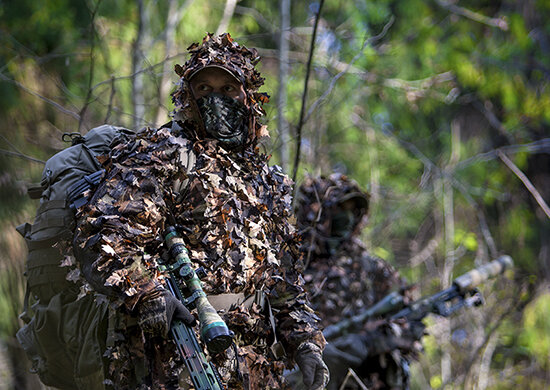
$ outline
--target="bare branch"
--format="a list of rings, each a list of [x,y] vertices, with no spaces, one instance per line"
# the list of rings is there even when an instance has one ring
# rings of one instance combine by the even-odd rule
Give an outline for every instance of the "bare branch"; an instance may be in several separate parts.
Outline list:
[[[506,156],[506,154],[498,150],[497,153],[499,157],[512,171],[523,183],[525,186],[533,196],[542,209],[550,220],[550,209],[538,191],[523,172]]]
[[[495,114],[491,109],[492,105],[491,101],[487,100],[483,103],[476,99],[472,104],[487,120],[491,126],[498,131],[499,135],[506,139],[509,143],[513,143],[509,133],[505,127],[500,121]]]
[[[302,101],[300,115],[298,125],[296,130],[297,140],[297,144],[294,165],[292,178],[294,182],[296,179],[298,167],[300,159],[301,144],[302,138],[302,133],[301,133],[304,122],[304,117],[307,94],[308,84],[311,68],[316,37],[320,16],[324,2],[324,0],[320,0],[318,7],[318,11],[315,17],[313,33],[312,35],[308,59],[306,67],[306,73],[304,83],[304,88],[302,96]]]
[[[504,31],[507,31],[509,27],[507,21],[503,18],[491,18],[463,7],[457,6],[457,5],[445,0],[436,0],[437,4],[453,13],[467,18],[472,20],[492,27],[496,27]]]
[[[70,116],[77,120],[81,119],[80,118],[79,114],[69,110],[65,108],[59,104],[48,98],[43,96],[27,87],[22,84],[21,83],[6,76],[2,73],[0,73],[0,79],[11,83],[15,85],[19,88],[28,93],[42,100],[51,105],[57,109],[61,112]]]
[[[540,140],[525,144],[508,145],[483,153],[474,156],[467,159],[463,160],[457,164],[456,169],[463,169],[476,163],[482,161],[490,161],[499,158],[499,152],[509,154],[513,154],[522,152],[537,153],[550,153],[550,138],[546,138]]]
[[[109,102],[107,112],[104,121],[104,123],[108,123],[112,110],[114,98],[116,91],[114,77],[113,75],[111,78],[111,93],[109,98]]]
[[[235,12],[240,14],[252,16],[258,23],[258,24],[264,28],[268,31],[272,32],[276,31],[274,25],[269,21],[259,12],[256,9],[237,5],[235,8]]]
[[[433,172],[451,179],[452,184],[459,190],[461,194],[471,206],[475,209],[479,224],[479,228],[490,251],[491,256],[497,256],[497,249],[489,229],[485,216],[480,207],[470,194],[464,185],[453,175],[441,169],[427,157],[413,144],[399,138],[391,131],[389,126],[382,125],[382,132],[388,136],[394,138],[400,144],[412,153],[425,165]]]
[[[339,388],[339,390],[342,390],[346,388],[347,383],[350,378],[352,378],[358,386],[359,386],[360,390],[368,390],[368,389],[361,380],[352,368],[348,368],[348,371],[342,383]]]
[[[156,68],[163,65],[165,63],[174,59],[175,58],[187,55],[187,54],[182,52],[168,57],[163,60],[144,68],[137,70],[129,75],[124,76],[112,77],[106,80],[99,82],[92,87],[92,91],[99,87],[106,84],[111,84],[113,81],[131,80],[137,75],[144,73],[147,73],[152,71]]]
[[[452,81],[456,78],[453,73],[449,71],[434,75],[423,79],[415,80],[406,80],[394,78],[387,79],[353,65],[321,54],[315,53],[314,57],[315,63],[337,72],[344,74],[351,74],[357,77],[361,80],[366,81],[370,84],[379,84],[397,90],[402,90],[418,98],[428,96],[448,103],[455,98],[453,94],[457,92],[455,88],[448,94],[440,93],[433,90],[432,86],[446,82]],[[263,48],[256,48],[263,58],[278,58],[278,50]],[[289,59],[305,63],[307,62],[307,54],[295,51],[288,51]]]
[[[146,6],[143,0],[137,0],[138,12],[137,18],[138,18],[136,35],[132,45],[132,72],[134,76],[132,79],[132,103],[134,122],[133,126],[136,130],[141,125],[144,114],[143,78],[141,74],[137,72],[141,69],[141,61],[144,57],[143,50],[143,43],[147,21],[146,20]]]
[[[392,14],[392,16],[388,22],[383,28],[381,33],[373,37],[366,39],[365,40],[360,50],[346,66],[342,71],[332,78],[327,89],[311,106],[303,122],[305,123],[311,116],[316,109],[320,106],[332,91],[338,79],[343,75],[347,73],[349,69],[357,59],[361,57],[364,50],[371,43],[380,39],[387,34],[387,32],[393,23],[395,19]]]
[[[423,263],[434,254],[439,245],[440,237],[432,238],[421,251],[412,257],[409,261],[410,267],[415,267]]]
[[[536,294],[528,294],[527,297],[522,297],[522,300],[514,299],[509,306],[505,305],[496,305],[499,307],[507,307],[507,309],[503,312],[492,322],[492,326],[486,331],[484,340],[482,342],[470,355],[470,360],[467,362],[465,371],[467,377],[479,357],[481,350],[485,348],[491,337],[500,327],[504,322],[507,317],[511,316],[515,313],[521,312],[527,305],[534,300]],[[495,315],[490,318],[494,319]]]
[[[0,149],[0,153],[9,156],[17,157],[25,159],[33,162],[38,163],[45,165],[45,161],[28,156],[18,152],[9,151],[9,150]]]

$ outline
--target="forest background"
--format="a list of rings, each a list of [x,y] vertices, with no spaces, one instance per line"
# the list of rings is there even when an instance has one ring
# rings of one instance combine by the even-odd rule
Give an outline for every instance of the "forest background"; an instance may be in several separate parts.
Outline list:
[[[299,183],[306,174],[346,173],[371,192],[370,221],[362,236],[371,251],[397,267],[422,296],[448,286],[453,278],[504,253],[512,256],[516,266],[514,272],[481,287],[487,303],[448,319],[433,316],[426,319],[429,335],[422,340],[426,352],[412,366],[412,389],[538,389],[550,387],[550,295],[547,288],[550,275],[550,89],[550,1],[436,0],[275,1],[263,0],[48,0],[0,1],[0,385],[0,389],[39,389],[14,338],[24,294],[25,243],[13,227],[32,219],[38,203],[25,197],[28,186],[40,180],[44,161],[68,145],[60,140],[63,132],[84,132],[104,123],[134,128],[160,125],[168,120],[171,90],[177,80],[173,66],[186,60],[186,48],[209,32],[228,32],[243,45],[257,48],[263,59],[260,66],[272,101],[266,106],[272,137],[264,150]]]

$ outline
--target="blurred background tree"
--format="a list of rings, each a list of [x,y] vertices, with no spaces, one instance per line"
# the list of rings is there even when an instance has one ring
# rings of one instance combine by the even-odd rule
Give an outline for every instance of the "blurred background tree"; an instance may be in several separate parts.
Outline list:
[[[372,193],[370,222],[363,235],[372,252],[398,267],[411,283],[417,283],[419,296],[447,286],[454,277],[503,253],[511,255],[517,266],[513,276],[484,285],[486,305],[450,319],[430,317],[424,357],[413,365],[413,388],[471,389],[546,388],[550,383],[549,281],[550,271],[550,92],[550,3],[542,0],[511,1],[433,0],[320,1],[182,0],[60,0],[45,2],[18,0],[0,4],[0,232],[0,308],[4,314],[0,320],[3,356],[0,360],[0,389],[40,388],[33,375],[29,375],[14,338],[23,299],[25,247],[13,227],[32,219],[37,204],[24,195],[30,183],[39,182],[44,160],[68,145],[60,140],[64,132],[82,132],[107,122],[130,128],[160,125],[169,119],[171,89],[176,79],[173,64],[185,62],[186,48],[209,32],[229,31],[241,44],[258,48],[271,104],[266,106],[272,137],[264,150],[291,175],[298,139],[302,140],[296,181],[306,173],[327,174],[338,169],[355,179]],[[300,139],[297,134],[311,39],[318,10],[319,14]]]

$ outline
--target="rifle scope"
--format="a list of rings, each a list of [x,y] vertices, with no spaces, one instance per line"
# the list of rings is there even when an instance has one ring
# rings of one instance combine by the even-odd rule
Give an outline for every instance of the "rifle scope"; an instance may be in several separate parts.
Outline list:
[[[180,277],[176,280],[182,280],[190,293],[188,298],[184,298],[180,291],[178,291],[178,298],[187,306],[194,306],[197,310],[199,316],[200,334],[208,349],[212,353],[217,353],[222,352],[230,346],[233,340],[233,334],[219,315],[209,302],[203,289],[200,280],[191,266],[191,261],[188,255],[188,251],[181,237],[175,227],[168,227],[164,234],[165,239],[172,261],[172,263],[166,267],[171,274],[177,271]]]

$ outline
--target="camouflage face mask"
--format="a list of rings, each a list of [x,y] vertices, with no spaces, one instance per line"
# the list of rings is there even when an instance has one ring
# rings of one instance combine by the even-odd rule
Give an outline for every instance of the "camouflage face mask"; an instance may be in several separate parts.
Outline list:
[[[355,216],[351,210],[341,210],[332,216],[331,229],[330,233],[330,237],[325,238],[325,240],[329,253],[335,253],[339,246],[350,238],[353,232],[355,226],[356,220]]]
[[[243,145],[247,138],[248,134],[248,127],[247,123],[248,113],[248,108],[242,103],[230,97],[220,94],[212,93],[197,100],[197,104],[205,127],[206,133],[211,137],[220,141],[229,146],[236,146]]]

